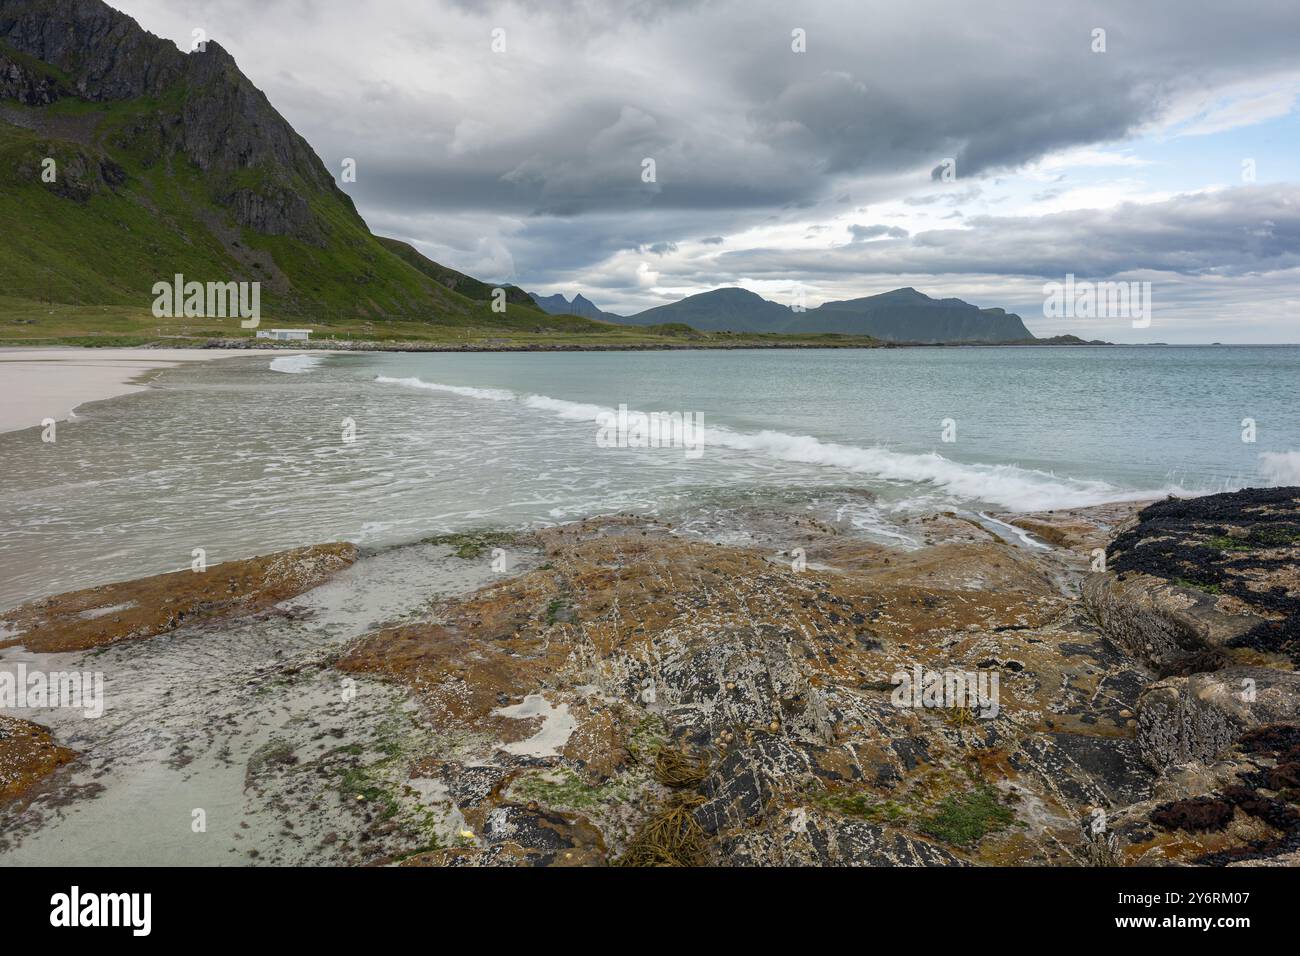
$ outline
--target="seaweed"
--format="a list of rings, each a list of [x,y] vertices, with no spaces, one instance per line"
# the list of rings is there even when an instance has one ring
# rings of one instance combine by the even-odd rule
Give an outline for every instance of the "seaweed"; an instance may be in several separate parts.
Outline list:
[[[1153,809],[1149,817],[1152,822],[1168,830],[1203,831],[1222,831],[1232,819],[1234,814],[1233,805],[1224,799],[1202,796],[1162,804]]]
[[[708,863],[707,843],[704,831],[694,814],[694,809],[704,803],[704,797],[694,793],[676,793],[642,824],[628,846],[627,850],[616,862],[617,866],[638,867],[661,866],[673,867],[703,866]]]
[[[709,761],[707,757],[690,754],[672,747],[665,746],[660,748],[656,754],[653,767],[653,775],[657,782],[667,787],[680,788],[696,787],[707,777],[709,770]]]
[[[1296,562],[1294,550],[1300,543],[1300,525],[1295,518],[1300,506],[1300,488],[1251,489],[1190,499],[1168,499],[1141,510],[1137,524],[1118,535],[1108,549],[1109,567],[1121,576],[1139,572],[1214,596],[1229,595],[1265,619],[1231,642],[1229,647],[1284,654],[1300,665],[1300,596],[1283,587],[1258,588],[1258,577],[1285,570]]]
[[[463,559],[472,560],[481,557],[485,551],[513,543],[518,538],[517,533],[486,530],[478,530],[435,536],[423,539],[422,543],[450,546],[456,556]]]

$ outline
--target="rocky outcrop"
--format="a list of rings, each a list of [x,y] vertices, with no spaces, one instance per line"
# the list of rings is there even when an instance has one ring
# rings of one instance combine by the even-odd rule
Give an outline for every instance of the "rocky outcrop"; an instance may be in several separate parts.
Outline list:
[[[82,98],[101,101],[160,94],[179,79],[183,72],[183,57],[173,44],[140,29],[133,19],[95,0],[66,0],[57,4],[27,0],[9,0],[0,6],[0,41],[23,53],[50,64],[70,76],[73,89]]]
[[[320,584],[357,559],[356,546],[342,543],[306,547],[253,558],[220,563],[200,570],[186,570],[92,588],[43,599],[0,613],[0,647],[23,646],[32,652],[51,653],[83,650],[123,641],[148,638],[198,621],[215,621],[263,610]]]
[[[28,58],[0,46],[0,99],[12,99],[26,106],[47,106],[68,93],[59,79],[41,65]]]
[[[81,0],[57,5],[9,0],[0,7],[0,42],[69,76],[72,91],[83,100],[106,102],[183,93],[174,106],[159,106],[125,133],[125,141],[154,154],[144,160],[158,163],[176,151],[205,173],[217,178],[233,178],[253,169],[259,172],[257,184],[217,191],[215,198],[228,206],[240,224],[269,235],[290,235],[319,246],[326,229],[311,210],[302,192],[326,191],[351,210],[351,204],[311,149],[237,67],[231,55],[214,40],[187,54],[170,42],[141,30],[134,20],[96,0]]]
[[[1142,761],[1159,771],[1152,800],[1136,802],[1120,812],[1115,829],[1127,846],[1126,857],[1135,862],[1183,861],[1217,865],[1282,861],[1300,851],[1300,813],[1296,810],[1300,701],[1300,675],[1295,672],[1300,593],[1300,488],[1250,490],[1187,500],[1168,500],[1145,508],[1108,548],[1109,571],[1090,575],[1083,586],[1084,603],[1109,638],[1163,677],[1142,691],[1137,707],[1137,744]]]
[[[1154,865],[1174,863],[1217,866],[1232,865],[1296,865],[1300,857],[1300,724],[1264,724],[1246,732],[1212,762],[1193,761],[1172,766],[1159,776],[1150,799],[1135,802],[1105,817],[1105,831],[1122,853],[1115,863]]]
[[[231,208],[237,222],[266,235],[292,236],[317,247],[325,247],[325,235],[316,220],[306,199],[291,190],[281,187],[270,187],[260,191],[249,188],[239,188],[221,197],[222,202]]]
[[[1165,679],[1150,686],[1138,701],[1138,743],[1143,758],[1157,770],[1192,760],[1212,762],[1252,728],[1265,724],[1300,721],[1300,674],[1263,667],[1230,667],[1218,671]]]
[[[17,174],[34,182],[42,175],[42,163],[47,157],[55,161],[57,173],[55,180],[47,186],[55,194],[83,204],[97,194],[121,186],[127,179],[125,171],[112,159],[75,144],[50,141],[38,144],[17,162]]]
[[[37,784],[76,757],[75,752],[56,744],[46,728],[26,720],[0,715],[0,806],[23,797]]]
[[[1300,488],[1256,489],[1192,499],[1170,499],[1144,509],[1132,525],[1118,535],[1107,550],[1107,571],[1092,575],[1083,585],[1084,602],[1109,637],[1151,666],[1169,673],[1212,669],[1205,661],[1250,663],[1300,660]]]
[[[1146,574],[1132,574],[1123,578],[1111,573],[1095,573],[1085,580],[1082,591],[1086,605],[1108,636],[1132,655],[1158,670],[1178,667],[1181,662],[1194,659],[1208,651],[1225,649],[1248,633],[1259,623],[1259,619],[1248,615],[1233,615],[1219,610],[1217,598],[1207,593]]]
[[[660,523],[613,517],[538,533],[541,568],[438,608],[426,619],[378,631],[356,643],[338,664],[345,672],[381,675],[411,688],[450,743],[412,771],[452,793],[474,844],[440,852],[424,862],[470,864],[658,861],[723,864],[945,865],[986,862],[1069,862],[1080,841],[1077,816],[1086,805],[1120,806],[1149,795],[1152,773],[1138,758],[1132,712],[1144,681],[1073,609],[1036,552],[1013,548],[966,520],[937,516],[923,525],[932,546],[910,553],[853,542],[802,512],[782,536],[780,520],[750,516],[748,527],[804,547],[809,565],[798,571],[765,549],[724,546],[684,537]],[[896,676],[917,666],[927,671],[997,673],[1000,683],[998,713],[895,701]],[[692,773],[665,773],[663,762],[700,768]]]

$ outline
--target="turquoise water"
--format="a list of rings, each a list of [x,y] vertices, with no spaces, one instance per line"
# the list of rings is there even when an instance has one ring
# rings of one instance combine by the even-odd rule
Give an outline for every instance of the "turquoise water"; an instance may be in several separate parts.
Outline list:
[[[377,546],[475,526],[520,527],[620,511],[674,515],[764,498],[845,488],[863,492],[848,518],[865,532],[886,534],[897,512],[940,508],[1030,510],[1300,481],[1300,347],[1116,347],[687,352],[330,354],[314,359],[264,353],[164,372],[150,391],[86,406],[46,446],[32,430],[1,435],[0,606],[99,582],[188,567],[192,548],[204,547],[209,563],[303,543],[341,539]],[[702,416],[704,445],[696,458],[680,447],[610,448],[598,444],[596,415],[619,407]],[[1241,441],[1245,418],[1256,421],[1256,442]],[[355,423],[355,440],[345,440],[344,419]]]

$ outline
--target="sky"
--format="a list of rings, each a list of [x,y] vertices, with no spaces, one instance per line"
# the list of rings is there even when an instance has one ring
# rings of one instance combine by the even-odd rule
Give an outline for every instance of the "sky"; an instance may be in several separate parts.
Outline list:
[[[929,0],[792,3],[773,0],[469,2],[456,0],[112,0],[147,29],[187,49],[196,28],[221,44],[341,180],[345,159],[355,160],[356,182],[341,182],[374,232],[410,241],[431,258],[480,278],[543,293],[583,294],[609,312],[630,314],[720,286],[740,286],[779,302],[815,305],[906,287],[1018,312],[1034,335],[1069,333],[1119,342],[1300,342],[1300,10],[1296,0],[1091,2]],[[1078,282],[1150,282],[1150,326],[1128,316],[1050,315],[1045,285]]]

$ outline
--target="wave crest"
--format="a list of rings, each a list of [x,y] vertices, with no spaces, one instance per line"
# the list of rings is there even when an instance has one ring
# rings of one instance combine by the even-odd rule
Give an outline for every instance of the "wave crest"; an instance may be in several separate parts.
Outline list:
[[[1007,464],[961,463],[935,452],[915,453],[897,451],[878,446],[867,447],[824,441],[815,437],[770,430],[748,433],[721,427],[703,428],[703,445],[760,455],[780,461],[830,467],[879,479],[926,485],[959,499],[986,502],[1016,512],[1081,507],[1117,501],[1150,499],[1188,492],[1174,484],[1157,489],[1131,490],[1120,488],[1105,481],[1061,477],[1049,472]],[[618,412],[614,408],[538,395],[519,396],[506,389],[465,387],[426,382],[420,379],[379,376],[377,381],[497,401],[516,401],[529,408],[548,412],[565,421],[592,421]],[[629,410],[629,416],[651,414]]]

